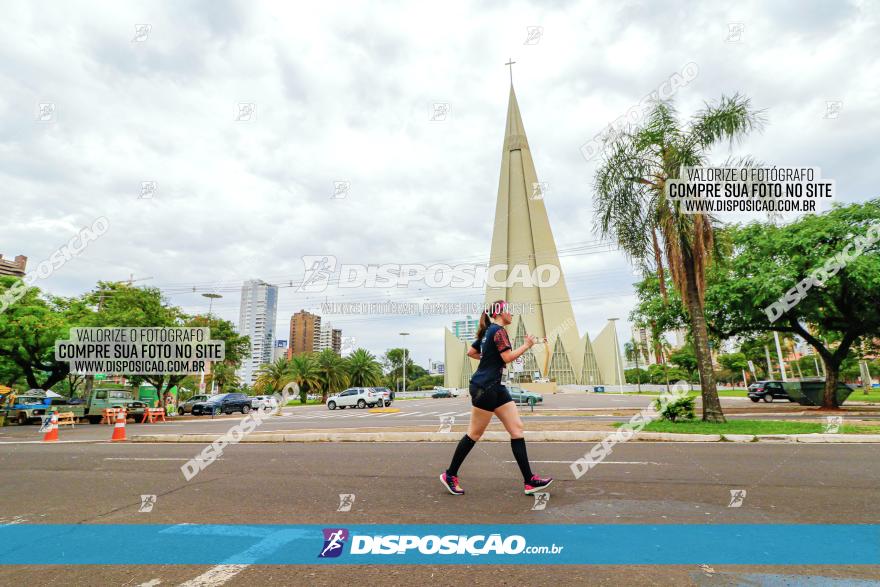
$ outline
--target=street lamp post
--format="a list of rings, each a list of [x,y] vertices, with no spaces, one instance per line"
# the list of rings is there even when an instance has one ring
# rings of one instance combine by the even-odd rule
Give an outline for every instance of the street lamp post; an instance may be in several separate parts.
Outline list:
[[[202,296],[209,299],[209,315],[208,313],[209,324],[212,317],[212,307],[214,299],[218,299],[224,297],[220,294],[214,293],[203,293]],[[205,375],[205,370],[203,369],[201,373],[199,388],[199,393],[204,393],[205,389],[205,385],[204,381]],[[215,387],[214,380],[212,376],[212,388],[211,390],[213,395]]]
[[[406,336],[407,336],[411,333],[405,332],[398,333],[404,338],[403,355],[403,392],[406,393],[406,367],[407,353],[405,345]]]
[[[212,316],[212,307],[214,299],[218,299],[224,297],[220,294],[214,293],[203,293],[202,296],[209,299],[209,312],[208,317],[211,318]]]

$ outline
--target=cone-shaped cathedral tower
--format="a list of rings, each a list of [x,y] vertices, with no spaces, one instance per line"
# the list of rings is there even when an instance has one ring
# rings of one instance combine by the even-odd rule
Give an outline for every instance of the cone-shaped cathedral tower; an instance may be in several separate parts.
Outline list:
[[[622,364],[613,323],[609,324],[592,344],[588,335],[579,335],[545,206],[544,191],[536,173],[513,85],[510,90],[489,267],[506,266],[506,270],[498,270],[487,286],[486,304],[501,299],[527,310],[515,316],[508,330],[514,349],[522,344],[526,333],[548,340],[536,345],[524,356],[524,371],[509,374],[512,381],[531,381],[536,372],[561,384],[619,384]],[[462,342],[447,328],[445,332],[445,386],[466,388],[477,362],[465,356],[470,341]],[[545,284],[539,286],[520,278],[524,273],[544,279]]]

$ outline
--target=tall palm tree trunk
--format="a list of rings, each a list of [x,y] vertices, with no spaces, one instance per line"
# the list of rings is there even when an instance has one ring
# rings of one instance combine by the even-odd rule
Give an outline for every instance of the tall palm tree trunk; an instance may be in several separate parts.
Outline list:
[[[693,261],[688,254],[684,264],[687,294],[687,305],[694,342],[694,347],[697,365],[701,380],[702,410],[702,420],[707,422],[720,423],[726,422],[721,406],[711,362],[711,356],[708,341],[708,334],[704,314],[704,310],[697,282]]]

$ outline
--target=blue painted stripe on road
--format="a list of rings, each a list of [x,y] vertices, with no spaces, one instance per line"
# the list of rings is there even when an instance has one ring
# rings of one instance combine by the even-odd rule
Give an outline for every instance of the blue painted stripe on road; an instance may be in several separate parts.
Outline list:
[[[228,525],[181,524],[175,525],[44,525],[20,524],[0,527],[0,564],[49,565],[121,564],[130,565],[181,564],[199,565],[242,564],[632,564],[876,565],[880,563],[880,525],[762,525],[758,524],[648,525]]]

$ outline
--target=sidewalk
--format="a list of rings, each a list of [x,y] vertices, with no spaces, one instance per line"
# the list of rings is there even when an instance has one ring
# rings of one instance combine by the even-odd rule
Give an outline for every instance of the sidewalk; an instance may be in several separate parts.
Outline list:
[[[268,432],[254,432],[242,438],[240,442],[251,443],[330,442],[458,442],[466,428],[454,427],[448,432],[438,432],[435,427],[396,428],[392,431],[374,428],[344,429],[283,430]],[[631,438],[629,442],[723,442],[746,443],[754,442],[771,443],[880,443],[880,434],[693,434],[650,432],[638,432]],[[590,428],[572,429],[572,423],[552,423],[556,426],[535,426],[525,432],[526,439],[532,442],[599,442],[614,435],[615,429],[610,425],[602,428],[594,423]],[[172,443],[211,443],[221,438],[222,434],[142,434],[131,436],[131,442]],[[482,436],[481,441],[498,442],[509,442],[509,435],[496,424]]]

